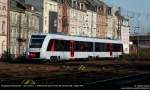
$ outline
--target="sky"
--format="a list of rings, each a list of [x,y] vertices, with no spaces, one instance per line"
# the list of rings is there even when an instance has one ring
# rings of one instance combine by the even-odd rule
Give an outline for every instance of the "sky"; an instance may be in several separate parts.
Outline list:
[[[128,16],[133,17],[132,20],[132,24],[133,22],[135,23],[131,25],[133,26],[137,26],[138,23],[137,23],[139,19],[140,23],[140,27],[141,27],[140,31],[137,32],[139,33],[150,33],[150,0],[104,0],[108,5],[117,7],[121,7],[121,9],[124,14],[124,16]],[[132,32],[136,32],[134,29],[135,28],[132,28]]]
[[[150,14],[150,0],[104,0],[105,2],[111,5],[117,6],[121,6],[123,8],[127,10],[139,12],[144,12],[145,13],[149,12]]]

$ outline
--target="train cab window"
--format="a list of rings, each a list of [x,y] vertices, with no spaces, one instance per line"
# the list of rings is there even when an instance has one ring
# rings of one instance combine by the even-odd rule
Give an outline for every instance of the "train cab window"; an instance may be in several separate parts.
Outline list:
[[[82,52],[86,51],[85,44],[84,42],[80,42],[80,51],[84,51]]]
[[[123,46],[124,45],[120,44],[120,52],[123,52]]]
[[[96,43],[95,46],[95,51],[97,52],[101,51],[101,49],[100,51],[101,47],[99,43]]]
[[[121,44],[114,44],[113,47],[113,52],[122,52],[123,48]]]
[[[44,39],[31,39],[31,43],[29,47],[30,48],[41,48],[43,43]]]
[[[29,48],[41,48],[43,44],[44,40],[46,36],[44,35],[33,35],[32,34],[30,43]]]
[[[86,48],[88,52],[93,52],[93,43],[91,42],[87,42],[86,44]]]
[[[48,45],[47,50],[48,51],[55,51],[56,48],[55,41],[53,38],[52,41],[51,39]]]
[[[107,52],[107,44],[105,43],[95,43],[95,52]]]
[[[76,41],[76,49],[75,50],[79,52],[92,52],[93,50],[93,43],[92,42],[88,42]]]
[[[56,40],[56,44],[57,48],[56,46],[56,51],[64,51],[64,45],[62,40]]]
[[[56,40],[56,44],[57,46],[56,51],[69,51],[69,41],[65,40]]]
[[[51,39],[47,48],[47,51],[51,51],[55,50],[56,51],[69,51],[69,41],[63,40],[56,40],[52,39],[52,41]],[[53,50],[52,50],[52,49],[53,49]]]
[[[76,52],[80,51],[80,43],[81,42],[77,41],[75,43],[76,48],[75,46],[75,51],[78,51]]]
[[[108,52],[113,51],[113,44],[109,43],[106,45],[106,51]]]

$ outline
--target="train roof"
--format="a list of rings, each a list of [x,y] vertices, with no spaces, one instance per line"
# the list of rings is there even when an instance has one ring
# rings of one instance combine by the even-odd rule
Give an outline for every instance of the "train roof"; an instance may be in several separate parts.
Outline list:
[[[69,40],[75,40],[84,41],[95,42],[99,42],[112,43],[122,43],[122,41],[120,40],[104,39],[92,37],[76,36],[63,35],[59,34],[31,34],[34,35],[46,35],[46,36],[54,39],[57,38],[55,39]]]

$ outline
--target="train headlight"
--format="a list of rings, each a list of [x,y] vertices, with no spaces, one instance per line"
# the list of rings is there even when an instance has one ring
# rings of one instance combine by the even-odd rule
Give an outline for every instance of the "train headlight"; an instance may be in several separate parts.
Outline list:
[[[40,52],[30,52],[29,54],[29,58],[39,58],[40,56]]]

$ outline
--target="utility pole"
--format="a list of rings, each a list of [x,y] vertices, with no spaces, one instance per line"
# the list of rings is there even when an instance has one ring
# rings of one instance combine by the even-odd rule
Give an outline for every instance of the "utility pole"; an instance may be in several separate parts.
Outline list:
[[[140,29],[139,20],[138,22],[138,26],[137,30],[138,28],[137,37],[137,42],[138,46],[137,44],[138,48],[138,57],[140,53],[140,47],[139,43],[140,45],[139,37],[139,33]]]
[[[10,41],[10,1],[12,0],[7,0],[7,54],[6,52],[7,56],[6,58],[8,59],[6,60],[10,60],[11,59],[10,52],[10,46],[11,48]]]
[[[135,38],[137,42],[137,54],[139,57],[140,51],[140,44],[139,46],[140,42],[139,37],[139,32],[140,28],[139,21],[138,22],[138,26],[137,27],[133,27],[138,31],[133,33],[135,33]]]
[[[18,42],[19,48],[18,49],[18,53],[20,56],[21,48],[21,12],[19,13],[19,17],[18,26],[19,24],[18,32],[19,36],[18,34]]]
[[[91,35],[93,38],[93,13],[92,11],[91,23]]]

